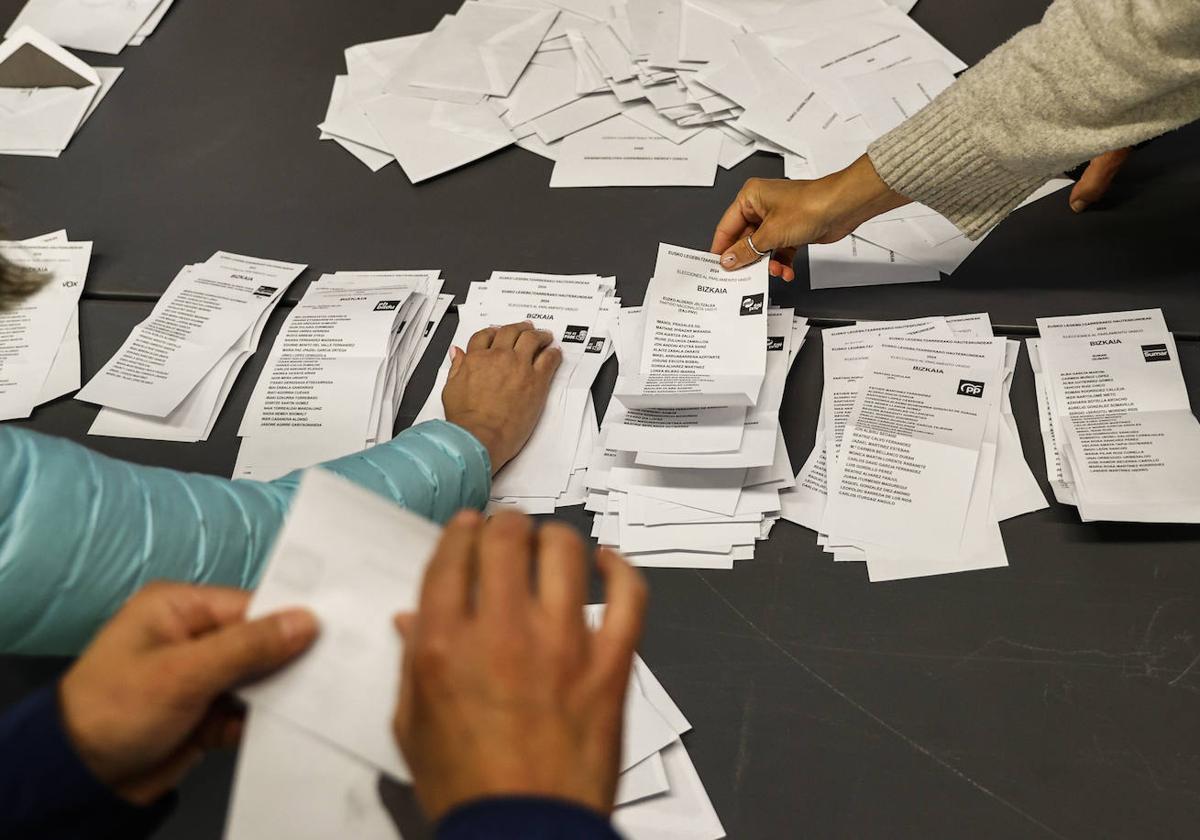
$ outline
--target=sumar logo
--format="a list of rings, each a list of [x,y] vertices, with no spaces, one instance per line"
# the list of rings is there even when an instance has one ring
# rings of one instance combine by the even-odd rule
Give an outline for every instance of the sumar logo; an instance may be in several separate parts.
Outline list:
[[[740,314],[744,316],[763,314],[764,295],[760,292],[759,294],[744,296],[741,302]]]
[[[399,308],[400,301],[396,300],[384,300],[378,302],[375,306],[373,311],[393,311]]]
[[[960,395],[978,398],[982,398],[984,391],[984,383],[970,380],[960,380],[957,393]]]
[[[577,343],[581,344],[585,342],[588,334],[589,329],[587,326],[569,325],[564,330],[562,341],[565,343]]]
[[[1163,344],[1151,344],[1141,346],[1145,362],[1150,362],[1169,361],[1170,357],[1167,345]]]
[[[605,344],[605,339],[602,337],[593,337],[588,342],[585,351],[587,353],[597,354],[602,352]]]
[[[252,293],[256,296],[269,297],[275,294],[278,288],[263,285],[265,286],[260,286]]]
[[[768,352],[782,351],[784,346],[784,338],[782,337],[769,336],[767,340],[767,348]]]

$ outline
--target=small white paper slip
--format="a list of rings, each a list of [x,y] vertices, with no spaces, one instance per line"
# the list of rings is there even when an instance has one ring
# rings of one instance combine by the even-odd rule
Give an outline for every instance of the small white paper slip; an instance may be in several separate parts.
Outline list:
[[[439,527],[340,477],[321,470],[306,471],[247,613],[251,619],[290,607],[302,606],[314,611],[322,630],[312,648],[291,666],[240,692],[244,699],[336,745],[400,780],[410,780],[409,772],[392,735],[390,722],[398,699],[402,643],[392,623],[395,613],[416,608],[422,574],[440,536]]]
[[[596,125],[566,137],[562,142],[550,183],[551,187],[658,186],[713,186],[721,154],[722,135],[715,132],[704,132],[678,144],[622,115],[617,115]]]
[[[253,710],[247,714],[223,840],[261,840],[268,837],[285,837],[289,840],[327,840],[338,836],[358,840],[401,840],[401,835],[379,796],[379,772],[370,765],[283,719],[264,710]]]
[[[63,46],[75,49],[112,54],[120,53],[130,42],[160,5],[159,0],[63,0],[29,0],[10,28],[11,31],[24,26],[32,27]]]
[[[922,265],[898,253],[871,243],[855,235],[850,235],[834,243],[808,246],[811,289],[820,289],[938,281],[940,277],[937,269]]]

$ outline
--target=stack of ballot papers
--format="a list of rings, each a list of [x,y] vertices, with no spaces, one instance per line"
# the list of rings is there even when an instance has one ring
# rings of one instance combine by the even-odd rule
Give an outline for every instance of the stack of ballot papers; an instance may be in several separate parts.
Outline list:
[[[242,438],[233,478],[271,480],[301,468],[360,451],[391,438],[401,400],[410,379],[451,302],[451,296],[440,294],[443,283],[439,270],[343,272],[326,275],[310,285],[285,322],[257,382],[238,433]]]
[[[242,367],[255,352],[268,319],[290,284],[304,271],[304,265],[255,258],[220,251],[205,262],[184,267],[167,288],[147,318],[136,326],[115,354],[75,397],[102,407],[88,434],[184,442],[206,441]]]
[[[41,287],[28,298],[0,313],[0,420],[28,418],[35,407],[71,393],[81,386],[78,304],[85,283],[92,250],[92,242],[70,242],[65,230],[18,242],[0,242],[0,256],[44,278]]]
[[[613,353],[612,335],[620,302],[615,296],[616,278],[593,275],[558,275],[496,270],[486,282],[471,284],[466,300],[458,308],[458,325],[452,344],[464,349],[474,333],[486,328],[527,321],[553,335],[553,345],[562,351],[562,362],[553,379],[546,404],[531,437],[519,454],[496,474],[492,486],[491,510],[514,508],[532,514],[553,513],[556,508],[581,504],[586,500],[584,480],[598,436],[597,413],[590,390],[602,366]],[[434,386],[415,422],[444,418],[442,395],[450,368],[449,357],[443,361]]]
[[[32,27],[63,46],[75,49],[116,55],[127,46],[139,46],[155,30],[175,0],[29,0],[10,28],[10,33],[24,26]]]
[[[814,447],[791,487],[781,495],[782,517],[818,532],[818,542],[839,561],[865,561],[871,581],[879,581],[1006,566],[1007,560],[998,522],[1048,506],[1023,456],[1008,397],[1020,343],[994,337],[987,314],[891,321],[865,323],[823,331],[824,389]]]
[[[636,566],[731,569],[735,561],[752,559],[756,542],[767,537],[780,509],[779,491],[794,483],[778,419],[788,371],[807,333],[807,321],[790,310],[766,307],[767,271],[763,262],[734,273],[723,271],[715,255],[662,244],[643,306],[620,309],[616,345],[620,374],[586,473],[587,509],[596,514],[593,533],[600,543],[618,548]]]
[[[438,542],[440,528],[339,477],[318,469],[305,472],[247,615],[257,617],[285,607],[308,607],[318,618],[322,633],[311,649],[290,666],[241,692],[249,706],[225,836],[229,840],[354,838],[358,840],[395,840],[402,835],[378,795],[380,773],[404,783],[412,778],[393,737],[391,724],[400,689],[402,642],[392,623],[395,613],[416,608],[424,569]],[[725,833],[680,737],[692,727],[643,660],[636,658],[626,698],[615,828],[629,840],[719,840]],[[587,619],[594,626],[601,620],[603,606],[588,607]]]
[[[1038,319],[1040,338],[1026,340],[1033,363],[1047,470],[1057,500],[1076,506],[1083,521],[1104,520],[1138,522],[1200,523],[1200,423],[1192,413],[1175,343],[1160,309]]]
[[[0,154],[57,158],[107,94],[122,72],[121,68],[91,67],[34,29],[22,27],[14,29],[0,45]]]
[[[432,177],[514,144],[555,161],[551,187],[712,185],[719,167],[731,168],[758,150],[783,157],[788,177],[816,177],[844,167],[865,151],[867,144],[928,103],[966,66],[898,8],[885,0],[614,0],[469,0],[431,32],[358,45],[346,50],[347,74],[336,79],[321,137],[339,143],[375,171],[395,158],[413,183]]]

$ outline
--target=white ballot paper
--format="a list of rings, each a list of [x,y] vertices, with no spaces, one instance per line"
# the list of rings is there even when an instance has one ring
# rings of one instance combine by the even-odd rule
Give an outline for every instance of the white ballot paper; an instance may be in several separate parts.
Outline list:
[[[994,464],[1004,353],[1003,339],[933,339],[894,337],[882,340],[872,352],[847,423],[834,466],[824,527],[832,544],[865,547],[869,567],[876,547],[900,556],[958,557],[966,538],[967,516],[972,497],[979,496],[984,525],[988,518],[992,466],[980,467],[983,459]],[[990,449],[983,452],[990,426]]]
[[[721,268],[718,255],[660,243],[654,276],[648,287],[645,300],[646,322],[641,369],[636,377],[629,377],[624,388],[613,395],[628,408],[657,407],[692,407],[717,404],[744,406],[755,405],[765,372],[767,345],[766,307],[768,276],[765,260],[733,272]]]
[[[161,0],[29,0],[10,28],[10,32],[25,26],[32,27],[63,46],[75,49],[112,54],[117,54],[134,39],[160,4]]]
[[[562,141],[550,183],[551,187],[626,186],[712,186],[719,163],[723,137],[718,133],[703,133],[677,144],[623,115],[618,115],[574,134]]]
[[[283,326],[249,402],[238,433],[243,438],[233,477],[271,480],[297,469],[356,452],[391,436],[403,392],[449,301],[438,296],[442,283],[439,270],[377,272],[338,272],[312,283]]]
[[[1048,412],[1057,462],[1056,482],[1071,492],[1083,520],[1200,523],[1200,424],[1192,414],[1173,336],[1167,331],[1159,310],[1074,318],[1038,319],[1043,336],[1033,347],[1039,358],[1039,375],[1044,381],[1045,399],[1040,401]]]
[[[0,420],[25,418],[31,415],[35,407],[79,387],[78,301],[84,286],[92,250],[92,242],[67,242],[65,233],[22,242],[0,242],[0,254],[13,263],[35,272],[44,278],[43,284],[34,294],[0,314]]]
[[[77,399],[141,415],[162,418],[173,412],[283,293],[286,288],[306,268],[302,265],[265,260],[220,252],[204,264],[186,267],[172,282],[145,321],[137,325],[118,351],[77,395]]]
[[[492,488],[492,506],[514,507],[530,513],[551,512],[557,507],[582,503],[582,480],[598,425],[590,389],[601,367],[613,351],[610,335],[620,302],[614,297],[616,279],[590,275],[559,275],[496,271],[486,283],[471,284],[467,299],[458,309],[459,322],[452,344],[464,348],[473,334],[484,328],[528,321],[551,333],[563,356],[538,423],[522,451],[496,475]],[[449,359],[445,359],[427,401],[414,422],[445,418],[441,398],[449,372]]]
[[[372,170],[383,169],[394,155],[414,182],[461,167],[510,144],[553,161],[551,187],[712,186],[717,167],[732,168],[757,152],[783,157],[787,177],[814,178],[852,163],[889,126],[929,102],[965,65],[906,14],[916,0],[621,0],[466,0],[429,31],[354,45],[346,49],[346,81],[335,84],[320,138],[337,142]],[[926,261],[887,243],[871,242],[936,269],[953,271],[973,247],[958,236]],[[898,232],[926,241],[904,224]],[[437,110],[430,103],[467,107]]]

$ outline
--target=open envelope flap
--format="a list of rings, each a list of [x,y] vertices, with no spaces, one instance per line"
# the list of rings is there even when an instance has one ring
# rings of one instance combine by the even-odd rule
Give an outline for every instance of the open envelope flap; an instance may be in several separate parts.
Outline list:
[[[11,88],[42,88],[65,87],[79,89],[100,84],[100,79],[93,69],[32,29],[24,27],[0,45],[0,87]]]

